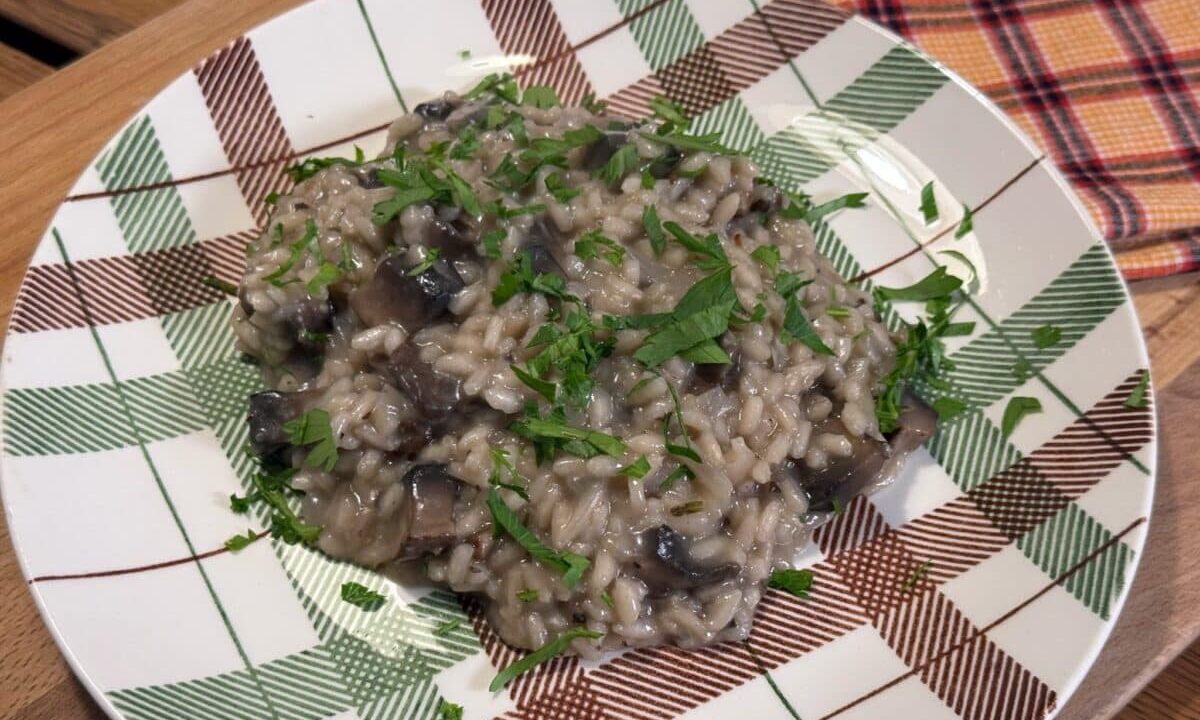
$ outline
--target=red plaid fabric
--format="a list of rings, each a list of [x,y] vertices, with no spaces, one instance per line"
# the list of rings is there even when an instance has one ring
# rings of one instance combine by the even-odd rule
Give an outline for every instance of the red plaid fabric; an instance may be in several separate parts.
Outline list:
[[[1200,4],[1192,0],[834,0],[848,10],[855,10],[909,39],[985,92],[1053,158],[1081,197],[1117,255],[1118,265],[1129,280],[1200,270]]]

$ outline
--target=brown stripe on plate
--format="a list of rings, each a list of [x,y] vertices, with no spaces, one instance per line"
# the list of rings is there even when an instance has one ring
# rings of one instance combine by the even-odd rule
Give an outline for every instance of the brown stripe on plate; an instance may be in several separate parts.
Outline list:
[[[285,168],[293,151],[250,40],[243,36],[203,61],[194,71],[230,164],[235,169],[235,179],[256,221],[261,224],[266,222],[271,208],[262,200],[270,191],[282,192],[289,186]]]
[[[593,89],[564,31],[550,0],[483,0],[482,4],[501,49],[508,55],[527,55],[533,58],[550,58],[547,62],[522,69],[519,78],[522,85],[547,85],[554,87],[564,103],[575,103]]]

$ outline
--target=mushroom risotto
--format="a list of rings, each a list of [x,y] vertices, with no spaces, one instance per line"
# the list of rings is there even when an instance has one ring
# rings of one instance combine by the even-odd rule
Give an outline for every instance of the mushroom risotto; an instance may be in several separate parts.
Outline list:
[[[788,567],[814,530],[857,495],[889,482],[909,453],[934,431],[934,414],[895,383],[898,341],[877,318],[871,295],[844,281],[817,251],[810,225],[822,214],[863,203],[859,194],[820,204],[761,179],[752,160],[720,145],[718,136],[693,134],[677,106],[656,98],[651,120],[623,118],[592,102],[563,108],[550,88],[519,89],[508,76],[493,76],[465,95],[447,94],[394,121],[378,159],[314,158],[293,168],[294,190],[277,198],[267,230],[250,245],[233,321],[240,348],[260,365],[271,390],[250,397],[251,447],[278,470],[257,476],[252,497],[269,503],[275,535],[375,569],[418,559],[430,580],[483,598],[491,626],[514,647],[536,648],[556,639],[585,655],[623,646],[694,645],[746,638],[767,585],[802,594],[811,576]]]

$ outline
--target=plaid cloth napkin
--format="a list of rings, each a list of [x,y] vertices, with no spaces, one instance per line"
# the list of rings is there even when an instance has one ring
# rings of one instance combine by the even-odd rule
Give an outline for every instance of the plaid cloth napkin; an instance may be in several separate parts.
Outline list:
[[[1115,252],[1120,269],[1129,280],[1200,270],[1200,0],[833,0],[848,10],[855,10],[912,41],[987,94],[1053,158],[1087,206]]]

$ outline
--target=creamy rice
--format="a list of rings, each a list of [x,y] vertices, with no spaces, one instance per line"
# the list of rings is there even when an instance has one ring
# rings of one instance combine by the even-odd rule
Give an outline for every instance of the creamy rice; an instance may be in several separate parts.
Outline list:
[[[252,398],[251,431],[260,452],[279,454],[298,469],[291,485],[304,492],[301,517],[322,528],[317,545],[330,555],[377,568],[421,558],[430,580],[487,598],[489,620],[507,642],[537,648],[569,627],[582,625],[604,635],[598,642],[575,641],[576,652],[669,643],[687,646],[745,638],[772,571],[786,568],[817,526],[854,495],[887,482],[929,427],[904,428],[889,442],[879,433],[873,391],[894,362],[894,342],[873,313],[870,296],[839,278],[803,220],[782,217],[784,198],[743,155],[671,150],[637,132],[654,128],[580,108],[504,106],[521,117],[530,142],[595,125],[605,137],[565,153],[567,167],[542,166],[523,193],[502,192],[486,182],[508,155],[522,152],[508,125],[486,130],[486,104],[450,94],[393,123],[385,152],[375,161],[330,164],[278,199],[267,231],[251,245],[233,322],[241,349],[258,360],[273,392]],[[522,252],[529,252],[535,269],[562,279],[595,325],[594,340],[612,351],[595,364],[587,402],[565,408],[568,424],[618,437],[625,452],[584,458],[560,449],[538,464],[532,442],[509,429],[532,402],[548,413],[548,401],[520,380],[512,369],[545,349],[528,346],[540,327],[562,325],[563,301],[539,292],[519,292],[496,307],[491,293]],[[733,362],[700,366],[675,354],[651,372],[633,356],[652,329],[605,330],[605,317],[668,312],[708,272],[688,249],[670,238],[656,255],[642,221],[646,206],[700,238],[714,232],[728,261],[741,318],[716,340]],[[484,205],[497,199],[512,207],[541,203],[545,209],[509,218],[473,217],[453,203],[413,203],[382,224],[373,220],[373,208],[398,192],[379,180],[398,144],[412,155],[454,141],[470,125],[479,149],[444,160]],[[580,581],[569,587],[561,569],[534,559],[509,533],[495,534],[487,497],[493,478],[526,485],[528,502],[508,488],[497,492],[542,544],[589,560]],[[327,411],[339,454],[331,470],[305,464],[306,452],[280,438],[279,424],[315,407]],[[811,282],[798,290],[799,307],[830,355],[781,334],[787,310],[774,278],[784,271]],[[628,144],[636,150],[636,167],[611,187],[588,171]],[[574,242],[595,229],[623,249],[619,256],[580,258]],[[556,199],[544,183],[552,173],[579,193]],[[498,258],[488,258],[479,238],[499,227]],[[750,255],[766,245],[779,249],[777,269]],[[690,446],[702,462],[668,451],[663,419],[672,444]],[[618,472],[643,456],[650,469],[641,478]],[[518,478],[495,466],[494,448],[506,451]],[[441,255],[426,271],[411,276],[435,247]],[[337,268],[331,284],[314,281],[324,266]],[[692,475],[664,484],[684,464]],[[647,179],[637,169],[660,158]],[[685,433],[675,422],[674,389]]]

